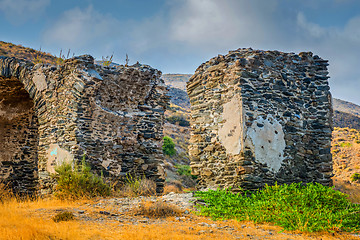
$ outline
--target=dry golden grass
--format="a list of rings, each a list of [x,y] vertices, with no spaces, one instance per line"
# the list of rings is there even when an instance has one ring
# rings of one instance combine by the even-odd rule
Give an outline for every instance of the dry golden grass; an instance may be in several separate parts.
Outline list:
[[[3,201],[8,201],[13,197],[13,193],[10,190],[5,184],[0,182],[0,203],[5,202]]]
[[[151,202],[153,201],[146,201],[141,203],[139,207],[135,209],[135,215],[139,215],[152,218],[161,218],[173,216],[179,216],[184,212],[174,205],[161,201]]]
[[[334,179],[334,183],[335,189],[340,191],[349,195],[349,200],[353,202],[354,203],[356,203],[360,204],[360,184],[358,183],[351,183],[347,181],[337,180],[339,179]]]
[[[176,193],[180,193],[184,192],[183,188],[180,182],[180,185],[170,184],[165,185],[163,194],[167,194],[171,192]]]
[[[70,202],[51,199],[40,199],[33,201],[23,201],[21,202],[11,199],[0,205],[0,240],[6,240],[21,239],[26,240],[41,239],[67,239],[71,240],[84,239],[130,239],[134,240],[155,239],[163,240],[190,239],[240,239],[249,239],[251,235],[257,239],[279,239],[283,240],[288,239],[300,240],[305,239],[321,239],[325,240],[346,239],[359,239],[346,233],[335,233],[334,235],[327,233],[307,234],[287,232],[281,233],[281,228],[276,226],[268,225],[256,225],[250,222],[224,221],[213,221],[207,218],[187,215],[183,220],[172,217],[168,217],[159,222],[154,222],[146,224],[140,224],[136,225],[130,222],[124,222],[120,223],[114,220],[94,221],[84,221],[75,217],[75,220],[57,223],[50,219],[55,215],[56,209],[77,209],[79,205],[84,206],[93,202],[84,201]]]
[[[24,47],[20,45],[16,45],[11,43],[0,41],[0,56],[14,57],[20,59],[21,59],[35,63],[35,64],[40,62],[45,63],[50,63],[55,64],[57,58],[48,53],[47,53],[29,48]]]
[[[79,222],[73,221],[56,223],[48,217],[42,218],[38,216],[34,216],[34,209],[61,207],[69,206],[69,203],[52,200],[43,200],[18,202],[14,198],[0,205],[0,239],[15,240],[21,239],[25,240],[29,239],[86,239],[98,235],[99,231],[88,231],[83,228]]]
[[[115,190],[114,195],[121,197],[132,197],[145,196],[149,196],[156,195],[156,184],[153,180],[142,177],[144,178],[130,177],[132,178],[128,178],[126,183],[120,188],[120,191],[116,191]]]
[[[333,160],[333,169],[334,175],[333,180],[335,189],[339,190],[349,195],[349,199],[353,202],[360,203],[360,184],[350,181],[351,176],[355,173],[360,173],[360,131],[354,129],[346,128],[335,128],[333,132],[332,150]]]

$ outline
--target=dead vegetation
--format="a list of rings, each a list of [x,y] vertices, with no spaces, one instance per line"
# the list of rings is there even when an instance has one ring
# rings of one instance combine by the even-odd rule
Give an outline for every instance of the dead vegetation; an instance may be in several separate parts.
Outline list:
[[[73,213],[68,211],[63,211],[65,212],[61,212],[55,215],[52,219],[54,222],[68,221],[76,219],[75,218],[74,214]]]
[[[9,187],[5,184],[0,182],[0,203],[2,203],[8,201],[15,196],[13,194]]]
[[[179,216],[181,215],[183,211],[182,211],[177,207],[174,205],[161,201],[154,201],[156,202],[150,201],[145,201],[140,204],[138,208],[135,209],[135,215],[139,215],[152,218],[163,218],[173,216]]]
[[[140,177],[128,175],[125,182],[119,190],[114,192],[115,195],[121,197],[132,197],[145,196],[149,196],[156,195],[156,184],[153,180],[145,178],[144,176]]]

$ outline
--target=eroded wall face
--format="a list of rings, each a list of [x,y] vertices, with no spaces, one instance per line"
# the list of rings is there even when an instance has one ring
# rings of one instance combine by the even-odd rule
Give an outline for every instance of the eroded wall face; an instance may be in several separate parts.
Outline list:
[[[34,112],[34,106],[33,101],[29,96],[23,85],[18,79],[12,78],[0,78],[0,181],[7,183],[18,193],[29,193],[35,190],[37,182],[37,166],[38,156],[37,152],[38,142],[38,123],[37,118]]]
[[[249,189],[259,188],[267,184],[301,182],[317,182],[327,185],[331,185],[332,167],[332,159],[330,151],[332,126],[331,125],[332,108],[328,82],[327,61],[315,56],[310,53],[290,54],[273,51],[257,51],[250,49],[240,49],[231,52],[227,55],[214,58],[199,67],[195,74],[190,80],[187,87],[192,107],[192,133],[190,151],[192,161],[191,165],[194,173],[199,175],[200,187],[241,187]]]
[[[165,86],[159,86],[160,72],[153,69],[145,69],[128,67],[116,72],[107,73],[106,71],[98,70],[103,80],[94,92],[88,90],[88,95],[84,95],[82,102],[88,102],[89,104],[80,106],[82,110],[79,116],[83,121],[79,122],[79,136],[86,136],[86,133],[92,133],[87,136],[87,140],[82,143],[82,147],[87,150],[87,154],[97,166],[112,177],[114,182],[118,179],[123,179],[129,175],[149,178],[157,181],[158,192],[162,191],[164,178],[158,164],[162,162],[163,156],[161,148],[162,143],[163,131],[164,112],[167,99],[165,95]]]
[[[244,141],[243,137],[244,131],[244,126],[241,93],[241,88],[233,81],[238,81],[238,77],[235,72],[224,75],[226,68],[225,62],[216,65],[207,67],[207,71],[202,71],[192,77],[188,83],[187,88],[191,104],[191,134],[189,152],[191,159],[191,166],[193,174],[198,175],[198,183],[200,187],[229,187],[238,182],[239,178],[236,171],[238,170],[240,155],[242,152]]]
[[[51,175],[60,164],[65,163],[80,162],[84,155],[86,160],[97,174],[104,173],[105,177],[113,183],[125,180],[128,174],[150,178],[156,181],[158,193],[162,191],[164,180],[160,165],[163,159],[162,144],[164,113],[168,100],[165,86],[160,78],[161,72],[146,65],[122,66],[112,68],[95,65],[92,56],[86,55],[66,60],[63,64],[56,66],[41,64],[35,65],[12,58],[0,57],[0,76],[5,77],[0,80],[0,178],[9,180],[18,188],[23,185],[34,186],[38,183],[39,194],[50,194],[56,182]]]

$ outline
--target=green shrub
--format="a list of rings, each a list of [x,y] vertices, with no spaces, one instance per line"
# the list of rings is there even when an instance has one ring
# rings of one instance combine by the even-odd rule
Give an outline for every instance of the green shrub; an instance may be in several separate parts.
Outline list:
[[[180,175],[191,177],[192,179],[196,179],[197,178],[196,176],[191,174],[191,167],[188,165],[175,165],[176,170],[177,168],[177,173]]]
[[[349,142],[342,142],[338,145],[341,147],[350,147],[353,145]]]
[[[201,215],[210,216],[214,219],[232,219],[252,221],[259,223],[268,222],[281,226],[288,230],[297,230],[310,232],[319,231],[335,231],[339,230],[352,231],[360,231],[360,206],[352,203],[347,199],[347,195],[333,189],[317,183],[311,183],[304,185],[300,183],[295,183],[288,185],[284,185],[266,186],[262,189],[252,193],[248,192],[244,194],[235,194],[227,190],[219,190],[215,191],[211,190],[204,192],[196,192],[195,196],[205,201],[207,205],[201,207]]]
[[[360,181],[360,174],[358,173],[354,173],[350,178],[350,179],[352,182],[356,182]]]
[[[98,196],[106,196],[110,195],[110,187],[104,182],[102,178],[92,173],[89,165],[85,163],[85,155],[82,160],[81,167],[74,163],[74,167],[69,163],[64,163],[55,169],[56,173],[53,177],[56,179],[57,183],[54,194],[57,197],[61,199],[71,199],[90,198]]]
[[[173,142],[172,138],[171,138],[167,136],[166,135],[163,139],[164,142],[163,143],[162,149],[163,149],[164,154],[171,156],[172,156],[176,153],[175,146],[174,142]]]

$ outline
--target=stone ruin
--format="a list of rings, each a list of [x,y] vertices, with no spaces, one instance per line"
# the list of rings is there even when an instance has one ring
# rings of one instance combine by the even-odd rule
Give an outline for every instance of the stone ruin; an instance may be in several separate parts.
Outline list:
[[[266,184],[301,182],[318,182],[325,185],[332,185],[332,167],[331,143],[332,123],[332,106],[328,83],[327,61],[309,52],[303,52],[298,54],[275,51],[264,51],[248,49],[240,49],[230,52],[224,56],[220,55],[201,65],[187,83],[187,91],[190,98],[192,120],[190,145],[189,150],[193,174],[197,175],[199,180],[199,187],[222,188],[232,187],[235,192],[240,187],[244,189],[254,190],[262,187]]]
[[[146,65],[137,64],[130,66],[107,67],[94,64],[94,59],[90,56],[86,55],[67,60],[61,65],[33,64],[12,58],[0,57],[0,181],[8,183],[18,193],[32,192],[49,193],[53,185],[51,174],[55,172],[55,167],[63,162],[80,161],[84,154],[95,172],[103,172],[104,176],[111,179],[113,183],[124,178],[129,174],[156,180],[157,192],[162,192],[164,181],[164,175],[159,163],[163,161],[162,145],[164,112],[168,101],[167,90],[161,78],[161,72]]]

